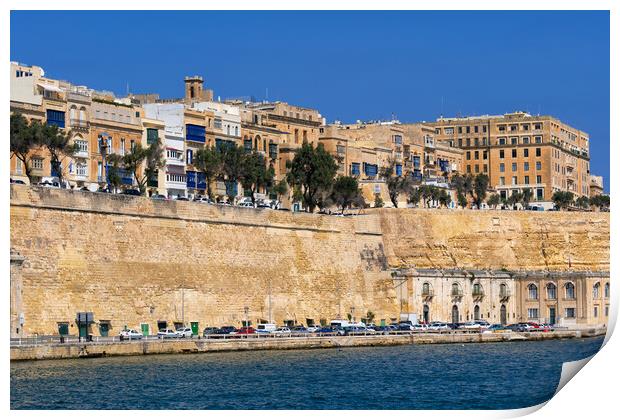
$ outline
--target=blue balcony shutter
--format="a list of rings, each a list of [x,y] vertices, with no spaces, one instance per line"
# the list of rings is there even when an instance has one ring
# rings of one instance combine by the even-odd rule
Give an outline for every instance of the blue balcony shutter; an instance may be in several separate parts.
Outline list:
[[[196,188],[196,172],[194,171],[188,171],[186,172],[187,188]]]
[[[244,140],[244,147],[246,152],[250,152],[252,149],[252,141],[251,139],[248,139]]]
[[[55,125],[59,127],[60,128],[65,128],[65,112],[53,110],[48,110],[46,111],[47,121],[47,125]]]
[[[413,162],[414,168],[419,168],[420,166],[420,156],[413,156]]]
[[[186,140],[199,142],[204,143],[206,139],[206,130],[204,126],[202,126],[191,124],[186,124]]]
[[[401,164],[397,164],[396,166],[395,164],[395,169],[397,177],[398,176],[402,176],[402,166]]]
[[[197,172],[197,189],[200,189],[205,190],[207,186],[206,183],[206,174],[203,172]]]
[[[351,174],[354,175],[360,175],[360,164],[358,163],[352,163],[351,166]]]

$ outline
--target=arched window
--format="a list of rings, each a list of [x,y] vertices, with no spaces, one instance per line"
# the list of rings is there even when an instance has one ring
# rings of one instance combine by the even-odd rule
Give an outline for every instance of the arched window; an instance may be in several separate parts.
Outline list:
[[[70,119],[71,121],[75,121],[76,117],[77,108],[74,106],[73,105],[70,109]]]
[[[80,121],[85,121],[86,119],[86,109],[83,107],[81,107],[79,113],[79,117]]]
[[[593,287],[593,297],[594,299],[598,299],[600,296],[600,282],[597,282]]]
[[[423,285],[422,290],[422,295],[424,296],[428,296],[430,293],[430,284],[427,282],[426,281]]]
[[[547,299],[556,299],[557,297],[557,292],[556,294],[557,289],[554,283],[549,283],[546,288],[547,292]]]
[[[528,287],[528,298],[531,299],[538,299],[538,289],[536,285],[534,284],[530,284]]]
[[[462,296],[462,293],[460,287],[458,283],[453,283],[452,286],[451,292],[452,296]]]
[[[575,288],[573,283],[567,283],[565,286],[565,297],[568,299],[574,299],[575,297]]]
[[[479,320],[480,318],[480,309],[479,305],[475,305],[474,310],[474,320]]]
[[[604,296],[605,298],[609,298],[610,296],[610,292],[609,283],[606,283],[604,287]]]
[[[477,283],[476,282],[473,286],[473,288],[472,295],[475,297],[480,297],[484,295],[484,293],[481,284]]]

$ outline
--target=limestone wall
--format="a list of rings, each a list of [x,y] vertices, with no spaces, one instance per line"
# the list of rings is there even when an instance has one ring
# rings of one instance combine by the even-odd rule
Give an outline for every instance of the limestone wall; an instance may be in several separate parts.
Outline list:
[[[56,333],[58,322],[71,322],[71,334],[77,334],[74,321],[77,311],[94,311],[96,321],[111,320],[113,335],[126,325],[138,329],[141,323],[148,323],[152,333],[157,327],[157,321],[200,321],[200,329],[208,325],[240,324],[247,305],[250,320],[268,319],[270,306],[273,320],[280,324],[287,319],[305,323],[307,317],[315,320],[345,317],[352,307],[358,320],[370,310],[376,314],[376,321],[398,317],[400,303],[389,270],[394,267],[530,269],[535,270],[609,270],[609,213],[508,212],[389,209],[366,211],[365,215],[345,218],[275,211],[224,207],[177,201],[163,202],[142,198],[11,185],[11,248],[24,259],[21,268],[19,307],[13,311],[24,314],[24,335]],[[92,334],[100,334],[96,325]]]
[[[74,321],[77,311],[93,311],[96,320],[110,320],[113,335],[124,327],[139,328],[141,323],[148,323],[151,331],[156,331],[158,320],[175,321],[199,321],[201,328],[208,325],[239,325],[244,316],[244,307],[249,307],[249,320],[268,319],[271,299],[272,319],[280,324],[285,318],[305,323],[307,318],[332,320],[340,313],[343,318],[353,305],[357,319],[371,309],[378,319],[396,315],[397,304],[389,273],[385,269],[379,223],[375,216],[343,218],[206,205],[189,202],[158,202],[146,198],[11,186],[11,247],[23,257],[21,310],[25,317],[24,334],[49,334],[57,331],[57,322],[72,322],[71,333],[77,334]],[[92,334],[100,334],[96,325]]]
[[[388,264],[395,267],[442,268],[459,268],[570,271],[609,271],[610,245],[609,213],[510,211],[488,211],[420,209],[390,209],[386,210],[368,210],[380,213],[381,225]]]

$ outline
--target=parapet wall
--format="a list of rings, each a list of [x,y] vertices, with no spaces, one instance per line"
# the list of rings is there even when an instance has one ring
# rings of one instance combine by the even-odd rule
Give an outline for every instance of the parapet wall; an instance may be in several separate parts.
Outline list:
[[[71,322],[71,334],[77,334],[74,322],[77,311],[93,311],[96,321],[110,321],[113,335],[126,325],[136,329],[144,322],[155,332],[158,322],[200,321],[200,327],[242,323],[245,306],[254,325],[260,319],[282,322],[330,319],[352,312],[358,320],[370,310],[376,314],[376,321],[398,317],[399,303],[391,275],[391,268],[402,267],[609,271],[609,213],[584,213],[469,211],[390,209],[366,211],[364,216],[340,217],[216,206],[177,201],[166,202],[134,197],[11,185],[11,247],[19,256],[19,269],[12,269],[12,290],[19,290],[18,297],[11,296],[16,319],[23,312],[23,334],[54,334],[58,322]]]

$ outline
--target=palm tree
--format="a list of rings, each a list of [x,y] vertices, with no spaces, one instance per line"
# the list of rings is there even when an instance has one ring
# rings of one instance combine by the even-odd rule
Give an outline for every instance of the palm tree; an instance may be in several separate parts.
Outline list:
[[[524,188],[522,192],[521,202],[524,208],[527,208],[533,196],[533,191],[529,188]]]

